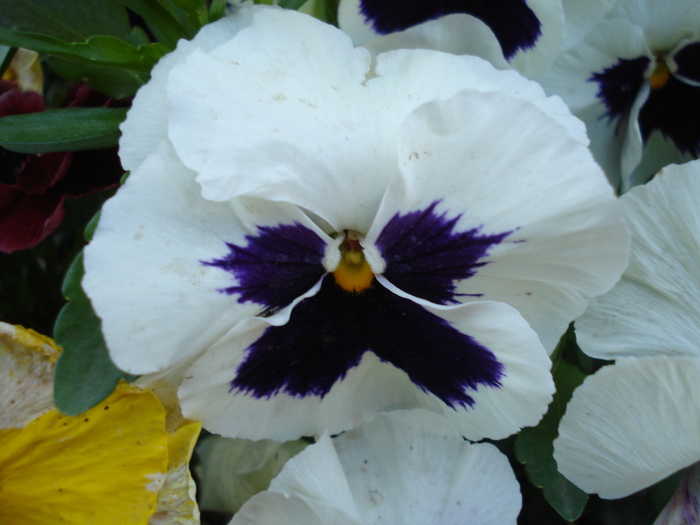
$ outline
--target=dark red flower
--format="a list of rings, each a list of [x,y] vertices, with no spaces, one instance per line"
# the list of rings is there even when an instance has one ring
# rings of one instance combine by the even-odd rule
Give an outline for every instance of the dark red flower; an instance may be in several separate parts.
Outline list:
[[[75,152],[66,152],[31,155],[15,153],[0,147],[0,251],[7,252],[33,247],[54,231],[62,221],[64,214],[63,204],[66,198],[78,198],[117,186],[124,171],[120,164],[116,148]],[[44,111],[45,107],[41,95],[33,92],[20,92],[13,82],[0,81],[0,117]],[[111,100],[94,92],[87,86],[80,84],[67,95],[65,105],[69,107],[85,107],[114,106]]]

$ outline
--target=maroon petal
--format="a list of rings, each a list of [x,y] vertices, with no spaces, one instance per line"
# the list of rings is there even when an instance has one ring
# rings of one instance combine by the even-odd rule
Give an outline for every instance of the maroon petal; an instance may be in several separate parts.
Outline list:
[[[21,92],[12,90],[0,95],[0,117],[38,112],[45,110],[43,98],[40,94],[33,92]]]
[[[64,214],[62,197],[53,192],[42,194],[28,194],[20,186],[0,185],[0,251],[7,253],[17,250],[31,248],[40,242],[56,229],[62,220]]]

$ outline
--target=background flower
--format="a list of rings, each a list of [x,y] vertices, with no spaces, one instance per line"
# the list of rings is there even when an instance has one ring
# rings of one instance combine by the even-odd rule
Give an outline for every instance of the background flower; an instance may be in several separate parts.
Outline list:
[[[472,525],[496,523],[514,524],[522,503],[517,482],[506,459],[492,444],[469,444],[440,416],[421,410],[386,413],[367,424],[333,439],[326,434],[316,443],[289,460],[268,490],[251,498],[234,517],[231,524],[300,524],[429,523],[442,524],[463,523],[466,515]]]
[[[700,276],[696,262],[700,239],[698,233],[700,202],[700,160],[680,166],[668,166],[647,185],[635,188],[620,199],[632,231],[633,241],[630,263],[621,280],[608,294],[592,300],[588,310],[576,323],[577,336],[582,349],[593,357],[618,360],[614,365],[605,367],[589,378],[576,391],[560,426],[560,436],[555,442],[555,457],[562,474],[588,492],[595,492],[606,498],[618,498],[640,490],[700,460],[700,412],[697,401],[700,396],[700,367],[698,321],[700,314],[696,298],[700,290]]]
[[[0,251],[7,252],[33,247],[44,239],[58,227],[64,216],[63,202],[68,198],[78,198],[117,186],[124,172],[119,162],[116,149],[30,155],[15,153],[0,147],[0,241]],[[11,82],[1,81],[0,86],[0,117],[44,111],[45,107],[41,95],[34,92],[21,92]],[[97,106],[110,103],[109,99],[95,93],[85,85],[78,85],[69,94],[64,102],[68,107]]]

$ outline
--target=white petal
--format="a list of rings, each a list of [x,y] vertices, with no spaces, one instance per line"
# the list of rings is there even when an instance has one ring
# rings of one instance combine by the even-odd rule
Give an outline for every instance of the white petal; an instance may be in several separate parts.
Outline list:
[[[531,78],[549,67],[554,59],[559,55],[564,43],[564,14],[561,0],[528,0],[527,3],[542,24],[540,28],[542,32],[532,49],[518,51],[509,61],[512,67]]]
[[[591,0],[584,2],[577,0],[562,0],[562,5],[564,12],[566,25],[565,48],[570,49],[577,45],[596,24],[603,18],[616,2],[616,0]]]
[[[268,491],[252,498],[234,519],[233,524],[270,523],[264,512],[288,516],[289,523],[304,523],[302,519],[316,518],[309,510],[314,509],[317,515],[335,508],[336,519],[328,517],[328,523],[347,523],[345,516],[354,518],[352,523],[462,524],[468,515],[470,524],[515,523],[521,504],[518,485],[506,458],[494,446],[487,444],[470,444],[443,418],[422,410],[410,410],[382,415],[365,425],[342,435],[331,441],[327,434],[287,463]],[[288,499],[274,498],[274,494],[284,495]]]
[[[259,494],[250,499],[233,518],[229,525],[363,525],[361,521],[354,519],[337,508],[331,507],[322,502],[311,501],[294,494],[288,496],[280,493],[267,491]]]
[[[444,418],[422,410],[392,412],[379,416],[369,423],[335,438],[334,444],[363,519],[363,523],[450,524],[462,524],[468,515],[470,525],[515,523],[521,507],[521,498],[518,484],[506,457],[490,444],[470,444],[462,440],[458,432]]]
[[[373,33],[371,38],[361,44],[375,54],[398,49],[427,49],[440,51],[457,55],[468,55],[477,56],[486,60],[499,69],[509,69],[510,66],[503,56],[501,46],[490,28],[482,21],[472,16],[464,14],[454,14],[425,22],[402,31],[380,36]],[[341,22],[341,28],[346,31]],[[354,37],[354,33],[347,32]]]
[[[125,170],[134,170],[157,148],[161,141],[167,137],[167,124],[169,112],[165,96],[165,88],[169,72],[177,65],[183,62],[195,50],[202,49],[209,51],[233,37],[237,32],[251,23],[253,13],[258,7],[237,10],[235,15],[226,17],[217,22],[204,26],[192,41],[180,40],[175,51],[167,55],[152,68],[150,81],[137,92],[127,116],[126,121],[121,124],[120,153],[121,163]]]
[[[481,386],[475,391],[466,391],[475,400],[472,409],[456,405],[452,409],[433,394],[424,392],[410,381],[407,374],[390,363],[382,361],[372,352],[366,352],[358,365],[348,371],[344,379],[337,381],[323,398],[310,395],[298,398],[279,391],[268,399],[230,392],[232,382],[240,365],[244,362],[245,350],[258,339],[270,324],[283,324],[277,317],[289,315],[282,312],[270,318],[246,320],[202,355],[187,372],[179,392],[184,416],[201,420],[208,430],[225,436],[252,439],[266,438],[283,441],[307,435],[320,435],[324,429],[336,433],[355,427],[373,417],[377,412],[406,408],[424,408],[442,414],[453,422],[468,439],[476,440],[488,437],[495,439],[505,438],[525,426],[535,425],[546,411],[554,389],[549,369],[551,364],[536,335],[514,309],[500,303],[481,302],[449,308],[426,307],[430,312],[445,319],[459,331],[472,337],[480,344],[490,350],[504,367],[500,388]]]
[[[544,98],[540,87],[511,72],[498,72],[481,60],[426,51],[399,51],[380,55],[371,73],[368,52],[353,48],[348,38],[337,30],[300,14],[272,9],[260,9],[252,26],[210,53],[196,52],[169,74],[168,97],[173,108],[168,133],[185,165],[196,171],[206,199],[226,200],[237,194],[291,202],[327,220],[338,232],[347,228],[366,232],[389,179],[396,169],[396,142],[401,121],[412,109],[427,100],[446,97],[466,87],[511,92],[564,115],[566,107],[558,100]],[[583,125],[570,126],[580,140],[586,141]]]
[[[606,16],[610,19],[620,19],[627,20],[644,30],[648,44],[654,52],[661,52],[675,48],[679,40],[695,28],[700,27],[700,6],[695,0],[679,0],[674,3],[673,9],[655,0],[628,0],[617,2],[614,7]]]
[[[633,242],[629,266],[623,275],[623,279],[607,294],[593,300],[585,314],[576,322],[577,340],[586,354],[605,359],[615,359],[621,356],[682,355],[700,355],[700,334],[697,327],[700,314],[697,298],[700,294],[700,270],[697,265],[697,254],[700,250],[700,160],[680,166],[670,166],[645,186],[637,186],[620,199],[632,233]]]
[[[264,307],[251,302],[239,303],[236,295],[229,295],[220,291],[237,283],[231,273],[205,264],[230,253],[225,243],[245,244],[245,235],[257,233],[251,224],[248,229],[234,212],[230,203],[216,203],[202,199],[192,172],[182,166],[168,143],[164,142],[129,178],[114,198],[105,204],[93,240],[85,249],[85,274],[83,286],[102,322],[102,328],[113,362],[122,369],[137,374],[157,372],[188,361],[229,331],[239,320],[259,312]],[[277,222],[281,209],[289,211],[289,222],[299,221],[316,228],[303,214],[294,208],[268,204],[265,208],[267,217],[260,215],[258,225]]]
[[[587,378],[575,392],[560,425],[558,438],[554,443],[554,455],[560,472],[586,492],[595,493],[606,499],[620,498],[660,481],[680,469],[700,460],[700,412],[696,403],[700,395],[700,357],[659,357],[638,359],[625,358]]]
[[[458,293],[484,294],[477,298],[459,298],[463,300],[492,300],[505,302],[516,308],[539,335],[545,347],[551,351],[570,322],[584,311],[588,297],[606,292],[618,279],[627,261],[628,240],[619,205],[607,181],[584,144],[570,138],[566,130],[533,104],[496,93],[464,92],[444,101],[428,103],[414,111],[405,121],[399,153],[400,173],[391,184],[366,240],[374,242],[385,225],[396,214],[425,209],[437,200],[436,214],[446,213],[449,220],[461,216],[455,229],[463,232],[479,227],[481,236],[512,232],[506,239],[492,248],[487,256],[488,263],[458,285]],[[434,174],[440,174],[441,184],[435,184]]]

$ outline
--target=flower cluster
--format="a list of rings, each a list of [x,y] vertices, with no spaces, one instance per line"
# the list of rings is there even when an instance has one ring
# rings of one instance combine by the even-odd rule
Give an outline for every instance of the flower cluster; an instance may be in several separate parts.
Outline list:
[[[671,13],[660,0],[454,0],[438,3],[353,0],[307,2],[299,12],[279,6],[133,0],[128,9],[111,2],[98,22],[90,5],[79,17],[59,5],[40,7],[36,20],[20,5],[0,38],[4,79],[0,89],[0,153],[4,162],[0,193],[0,252],[32,248],[62,222],[64,200],[120,185],[85,230],[88,243],[70,266],[62,289],[68,303],[57,318],[54,342],[17,326],[0,324],[4,378],[0,385],[0,517],[28,520],[27,493],[42,504],[36,519],[88,523],[198,524],[200,510],[227,513],[232,524],[529,523],[518,482],[527,478],[568,522],[581,516],[589,492],[610,499],[625,497],[686,469],[656,523],[690,522],[700,514],[700,447],[697,274],[700,155],[700,6],[681,0]],[[43,53],[46,81],[24,82],[20,57],[7,68],[16,47],[23,44]],[[188,465],[200,426],[210,432],[197,446],[198,505]],[[110,98],[125,98],[130,110],[114,108]],[[491,444],[522,432],[510,447]]]

